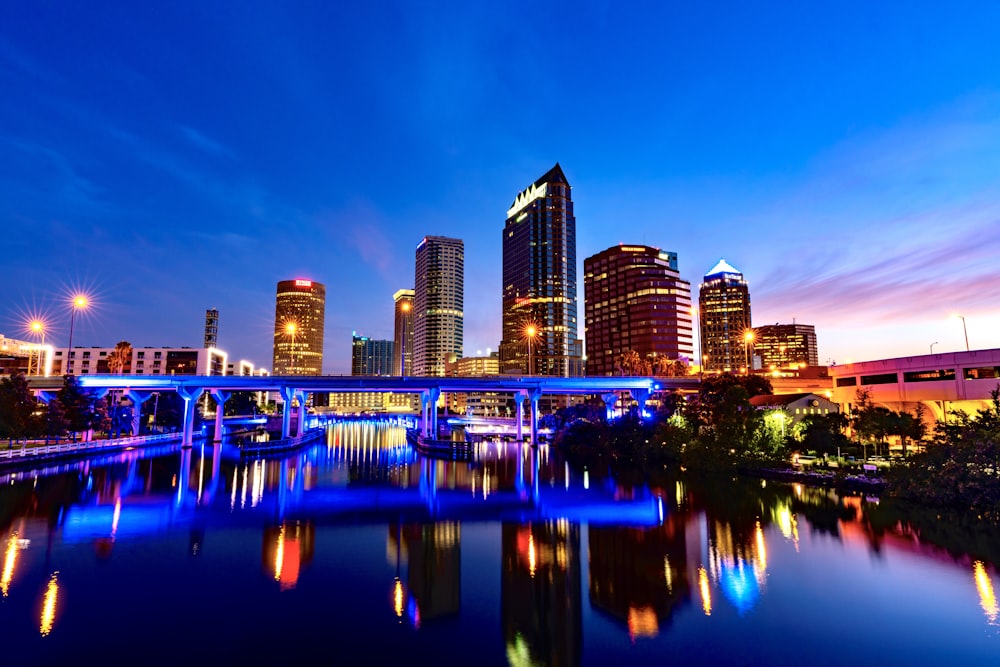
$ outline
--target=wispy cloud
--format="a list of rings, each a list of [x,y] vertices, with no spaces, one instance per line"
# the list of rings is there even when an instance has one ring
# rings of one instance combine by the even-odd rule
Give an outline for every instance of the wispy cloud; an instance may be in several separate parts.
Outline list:
[[[178,128],[183,137],[197,148],[215,157],[228,158],[234,157],[234,153],[229,148],[189,126],[179,125]]]

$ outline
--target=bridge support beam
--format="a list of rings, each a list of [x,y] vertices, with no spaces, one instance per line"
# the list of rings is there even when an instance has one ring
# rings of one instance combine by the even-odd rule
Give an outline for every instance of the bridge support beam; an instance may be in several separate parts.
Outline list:
[[[606,406],[606,419],[609,423],[613,419],[615,406],[618,400],[617,394],[611,393],[602,394],[602,398]]]
[[[285,439],[289,438],[290,432],[290,417],[291,405],[295,395],[295,389],[286,385],[280,388],[279,392],[283,400],[282,413],[281,439]]]
[[[216,412],[213,439],[214,442],[222,442],[223,434],[224,404],[231,395],[231,392],[218,389],[212,389],[210,393],[215,402],[216,408]]]
[[[201,397],[205,390],[203,387],[188,388],[179,386],[176,393],[184,400],[184,410],[182,424],[182,447],[191,447],[193,444],[193,427],[197,400]]]
[[[513,393],[513,397],[516,407],[516,439],[519,441],[523,441],[523,403],[526,395],[521,391]]]
[[[303,435],[306,416],[306,393],[300,390],[295,392],[295,396],[298,401],[296,433],[296,437]]]
[[[530,402],[530,434],[532,446],[537,446],[538,442],[538,422],[539,402],[541,394],[541,390],[537,388],[530,390],[528,397]]]
[[[638,417],[641,419],[644,415],[646,405],[652,394],[651,390],[647,389],[631,389],[630,393],[632,397],[637,403]]]
[[[141,416],[142,406],[151,396],[153,392],[144,391],[140,391],[133,389],[126,389],[125,396],[133,403],[133,409],[131,423],[132,436],[138,436],[141,429]]]
[[[422,433],[425,438],[429,437],[433,439],[438,439],[438,426],[437,405],[441,392],[436,386],[425,390],[421,393],[422,411]]]

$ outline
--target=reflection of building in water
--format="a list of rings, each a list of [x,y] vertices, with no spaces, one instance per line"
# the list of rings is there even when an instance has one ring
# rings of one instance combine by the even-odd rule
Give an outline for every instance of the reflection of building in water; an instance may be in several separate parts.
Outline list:
[[[502,526],[501,614],[508,661],[512,664],[577,665],[581,663],[582,629],[580,579],[580,544],[579,527],[563,520],[516,524],[506,523]]]
[[[412,616],[415,624],[455,614],[460,611],[461,583],[460,523],[448,521],[434,523],[405,525],[389,524],[387,552],[390,562],[395,563],[400,570],[405,562],[406,578],[406,594],[414,604]]]
[[[702,545],[707,547],[707,552],[703,553],[697,574],[699,595],[704,613],[711,616],[713,606],[711,584],[715,585],[722,594],[736,609],[743,616],[757,604],[766,581],[767,551],[763,528],[758,520],[750,530],[727,522],[718,521],[710,522],[702,516],[698,520],[705,538]]]
[[[264,529],[262,560],[264,570],[278,582],[282,591],[296,587],[302,566],[310,563],[313,559],[315,546],[315,527],[312,522],[296,522],[284,522],[278,526],[271,526]]]
[[[688,603],[691,587],[687,570],[686,542],[683,523],[670,522],[654,528],[605,527],[589,526],[589,591],[591,604],[626,623],[631,638],[658,635],[662,625],[668,622],[676,607]]]

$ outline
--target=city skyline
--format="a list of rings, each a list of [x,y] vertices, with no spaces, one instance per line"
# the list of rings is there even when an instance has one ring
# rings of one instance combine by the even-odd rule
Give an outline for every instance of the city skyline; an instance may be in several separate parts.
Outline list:
[[[754,296],[753,325],[799,321],[815,325],[823,364],[962,350],[1000,347],[996,292],[1000,177],[1000,92],[992,67],[992,26],[1000,9],[971,4],[943,14],[927,7],[848,5],[825,9],[731,6],[727,9],[644,6],[642,23],[597,3],[559,17],[560,32],[524,23],[523,14],[534,5],[316,8],[314,14],[249,2],[234,13],[222,7],[183,8],[11,6],[0,32],[0,77],[10,102],[0,110],[0,217],[7,227],[0,333],[23,340],[30,315],[47,316],[46,342],[64,348],[70,333],[72,291],[84,288],[93,298],[88,310],[76,314],[73,345],[199,346],[207,308],[219,308],[218,344],[232,355],[265,367],[271,356],[273,285],[292,276],[328,284],[324,372],[349,374],[351,330],[393,338],[392,293],[411,282],[413,248],[426,235],[463,238],[466,255],[465,355],[496,349],[501,337],[501,232],[511,195],[558,161],[574,187],[579,294],[583,259],[617,243],[650,245],[677,252],[680,276],[693,284],[723,257],[741,269]],[[520,96],[540,69],[558,61],[559,71],[529,105]]]

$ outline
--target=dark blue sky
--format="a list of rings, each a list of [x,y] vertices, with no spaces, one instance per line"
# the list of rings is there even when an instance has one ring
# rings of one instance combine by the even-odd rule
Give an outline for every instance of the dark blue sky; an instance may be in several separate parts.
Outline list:
[[[78,287],[92,292],[96,306],[76,323],[74,345],[200,345],[205,308],[220,309],[220,348],[270,368],[275,282],[302,276],[327,284],[326,372],[349,373],[350,333],[392,338],[392,292],[412,285],[414,247],[427,233],[460,237],[466,244],[466,355],[497,348],[500,335],[501,229],[515,194],[559,161],[575,190],[580,276],[584,258],[620,242],[643,243],[677,251],[682,275],[694,284],[722,257],[743,271],[751,285],[754,325],[795,321],[817,325],[821,362],[858,360],[965,348],[958,313],[965,315],[972,348],[1000,347],[1000,49],[996,46],[1000,7],[984,3],[574,3],[380,2],[85,3],[0,1],[0,216],[4,229],[0,333],[21,338],[30,313],[47,316],[50,342],[65,346],[69,325],[68,294]]]

